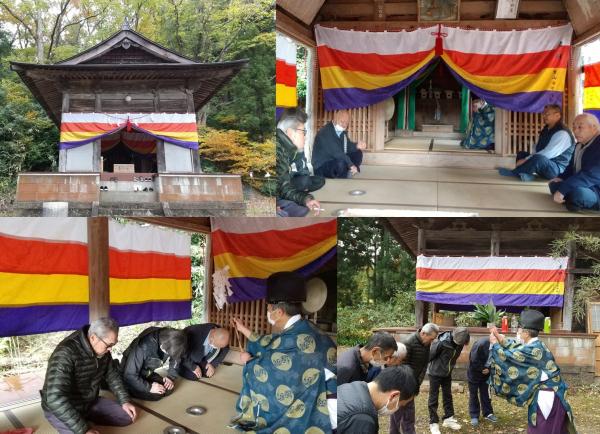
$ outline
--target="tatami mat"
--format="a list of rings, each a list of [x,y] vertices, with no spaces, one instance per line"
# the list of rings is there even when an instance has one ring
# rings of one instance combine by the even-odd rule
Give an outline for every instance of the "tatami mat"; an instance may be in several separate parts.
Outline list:
[[[203,378],[199,381],[209,384],[227,389],[239,393],[242,387],[242,382],[243,366],[237,365],[221,365],[215,370],[215,374],[210,378]]]
[[[385,210],[432,211],[441,211],[475,213],[480,216],[539,215],[555,216],[564,215],[572,215],[563,206],[553,202],[548,190],[547,181],[543,180],[526,183],[514,178],[499,176],[496,170],[482,170],[447,168],[435,168],[388,166],[364,166],[359,174],[353,178],[328,180],[322,189],[314,193],[324,209],[321,215],[335,215],[340,210],[351,208],[374,209],[374,215],[385,215]],[[356,196],[348,194],[354,190],[364,190],[365,194]]]

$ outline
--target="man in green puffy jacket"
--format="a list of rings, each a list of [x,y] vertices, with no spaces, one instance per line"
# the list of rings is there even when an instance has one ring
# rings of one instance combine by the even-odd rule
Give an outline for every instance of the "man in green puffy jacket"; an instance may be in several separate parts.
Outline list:
[[[129,425],[135,421],[137,412],[132,404],[113,361],[110,350],[118,341],[118,326],[115,320],[108,318],[100,318],[70,335],[60,342],[50,357],[41,396],[41,402],[45,417],[60,434],[74,433],[79,434],[98,434],[97,430],[91,429],[90,422],[100,425],[123,426]],[[104,380],[119,402],[99,396],[100,385]]]

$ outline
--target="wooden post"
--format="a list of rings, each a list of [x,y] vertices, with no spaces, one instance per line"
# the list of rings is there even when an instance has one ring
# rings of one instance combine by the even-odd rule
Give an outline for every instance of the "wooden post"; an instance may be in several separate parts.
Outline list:
[[[212,234],[206,234],[205,261],[204,266],[205,268],[204,273],[205,302],[204,317],[204,321],[209,322],[214,322],[214,320],[211,316],[211,312],[214,305],[213,296],[212,273],[213,275],[214,269],[212,250]],[[221,324],[222,327],[228,328],[230,324]]]
[[[165,173],[166,171],[165,151],[164,146],[164,141],[159,139],[158,138],[156,142],[157,162],[157,167],[158,173]]]
[[[97,140],[95,140],[92,145],[93,149],[92,172],[101,172],[103,171],[103,167],[101,167],[101,139]]]
[[[93,217],[88,219],[88,258],[89,290],[89,320],[91,322],[99,318],[108,316],[110,309],[109,286],[109,248],[108,217]]]
[[[571,47],[571,57],[569,62],[568,77],[568,102],[567,113],[565,121],[565,124],[571,125],[576,115],[582,112],[582,88],[580,80],[582,71],[580,66],[581,48],[580,46]]]
[[[491,233],[491,242],[490,249],[491,247],[490,256],[499,256],[500,248],[500,232],[496,229],[494,228]]]
[[[415,326],[418,328],[422,327],[425,323],[427,319],[427,315],[425,303],[419,300],[416,300],[415,305]],[[426,239],[425,232],[422,228],[418,228],[417,251],[417,255],[422,254],[426,247]]]
[[[574,283],[575,275],[570,271],[575,268],[576,258],[576,245],[574,241],[569,241],[567,248],[568,258],[567,275],[565,284],[565,288],[563,306],[563,329],[567,331],[572,331],[572,316],[574,292]]]

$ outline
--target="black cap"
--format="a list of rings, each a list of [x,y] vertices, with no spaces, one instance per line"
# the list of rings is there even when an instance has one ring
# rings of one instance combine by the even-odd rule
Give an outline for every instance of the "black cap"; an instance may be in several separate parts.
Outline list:
[[[544,327],[544,323],[545,319],[544,315],[540,312],[536,310],[524,310],[521,314],[521,318],[520,323],[523,328],[541,331]]]
[[[306,301],[306,282],[303,276],[296,272],[277,272],[270,275],[267,280],[266,299],[267,303],[274,304],[279,302],[296,303],[300,303]]]

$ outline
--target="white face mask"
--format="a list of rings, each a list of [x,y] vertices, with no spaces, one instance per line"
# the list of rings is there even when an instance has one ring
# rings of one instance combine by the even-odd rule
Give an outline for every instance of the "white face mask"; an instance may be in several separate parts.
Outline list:
[[[337,124],[335,124],[334,127],[337,132],[341,133],[345,131],[345,128]]]
[[[274,325],[275,325],[275,321],[271,318],[271,312],[269,311],[267,311],[267,319],[269,323],[269,324]]]
[[[369,362],[372,366],[377,367],[384,367],[385,363],[384,361],[380,359],[381,360],[375,360],[374,355],[373,358]]]
[[[524,340],[523,340],[520,332],[517,332],[515,340],[517,343],[522,344],[524,343]]]
[[[388,398],[386,405],[381,408],[377,410],[379,416],[380,415],[390,415],[397,411],[399,408],[399,397],[397,403],[394,409],[389,409],[388,406],[390,403],[390,398]]]

